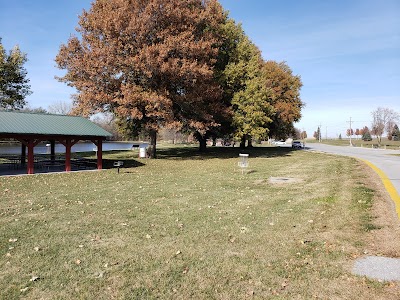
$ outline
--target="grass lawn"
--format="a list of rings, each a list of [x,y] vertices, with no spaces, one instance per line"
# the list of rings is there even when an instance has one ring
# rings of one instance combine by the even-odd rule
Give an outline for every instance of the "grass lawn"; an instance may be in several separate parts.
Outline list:
[[[370,245],[372,231],[379,231],[374,221],[373,202],[380,201],[376,191],[370,187],[365,166],[353,159],[288,149],[266,148],[255,148],[250,151],[250,171],[243,175],[237,167],[239,149],[217,148],[202,156],[190,147],[159,150],[159,159],[144,160],[122,169],[119,175],[115,169],[102,171],[10,177],[0,177],[0,299],[267,299],[399,299],[400,287],[395,283],[383,283],[352,275],[351,270],[355,258],[363,255]],[[136,159],[137,155],[127,151],[110,153],[104,156],[110,161]],[[267,179],[280,176],[295,178],[293,183],[272,184]]]

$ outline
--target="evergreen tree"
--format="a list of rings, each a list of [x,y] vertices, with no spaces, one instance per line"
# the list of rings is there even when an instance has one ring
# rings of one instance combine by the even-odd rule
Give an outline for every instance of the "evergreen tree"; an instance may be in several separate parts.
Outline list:
[[[391,136],[392,136],[393,141],[399,141],[400,139],[400,132],[399,128],[397,124],[395,124],[393,128]]]
[[[371,141],[372,139],[371,133],[368,131],[370,130],[366,131],[365,131],[362,136],[362,140],[365,141]]]
[[[31,94],[29,80],[27,77],[27,72],[23,65],[27,62],[27,57],[25,53],[21,52],[18,46],[16,46],[7,54],[3,46],[0,37],[0,109],[22,109],[26,104],[25,97]]]
[[[320,141],[321,139],[321,131],[319,126],[318,125],[317,131],[315,131],[313,136],[316,140]]]

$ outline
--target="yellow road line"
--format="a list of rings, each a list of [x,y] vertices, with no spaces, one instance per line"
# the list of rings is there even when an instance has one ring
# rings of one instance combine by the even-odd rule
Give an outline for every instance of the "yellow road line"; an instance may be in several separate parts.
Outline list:
[[[382,181],[385,187],[393,201],[394,201],[396,209],[396,213],[400,219],[400,197],[396,189],[393,184],[383,171],[370,162],[366,160],[362,159],[359,159],[364,162],[368,165],[378,174]]]

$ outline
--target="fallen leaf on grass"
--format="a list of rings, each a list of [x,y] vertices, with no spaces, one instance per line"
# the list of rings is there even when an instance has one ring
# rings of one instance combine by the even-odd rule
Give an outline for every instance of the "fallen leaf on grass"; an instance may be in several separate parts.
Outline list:
[[[32,279],[31,277],[30,282],[34,282],[40,279],[38,276],[32,276]]]
[[[101,237],[97,235],[95,237],[90,240],[93,241],[100,241],[101,239]]]
[[[104,273],[104,271],[100,271],[100,272],[95,273],[95,277],[98,278],[103,278],[104,276],[105,271]]]
[[[40,249],[39,247],[34,247],[34,251],[38,252]]]
[[[75,262],[76,265],[80,265],[81,264],[81,260],[77,259]]]
[[[301,244],[311,243],[311,240],[301,240],[301,242],[300,240]]]
[[[22,292],[26,292],[29,288],[30,287],[26,287],[19,290]]]
[[[236,239],[234,236],[230,235],[229,235],[228,239],[229,237],[229,242],[234,243]]]
[[[288,286],[288,282],[286,281],[284,281],[281,285],[281,290],[283,290]]]
[[[19,240],[15,238],[11,238],[10,237],[9,242],[16,242]]]
[[[241,233],[244,233],[248,231],[248,228],[244,227],[241,227],[240,230]]]

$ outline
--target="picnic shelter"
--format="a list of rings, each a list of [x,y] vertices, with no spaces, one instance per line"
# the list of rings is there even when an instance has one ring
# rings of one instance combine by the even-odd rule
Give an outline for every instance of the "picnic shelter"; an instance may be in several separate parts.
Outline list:
[[[34,147],[44,141],[49,141],[51,149],[50,156],[51,160],[55,161],[55,143],[56,141],[65,146],[65,172],[71,171],[71,147],[81,140],[89,140],[97,146],[97,169],[102,169],[102,142],[112,134],[85,118],[77,116],[72,116],[48,114],[39,114],[14,111],[0,111],[0,139],[13,139],[21,142],[21,150],[20,161],[23,166],[26,161],[26,151],[27,153],[27,174],[34,174],[34,164],[35,160]]]

